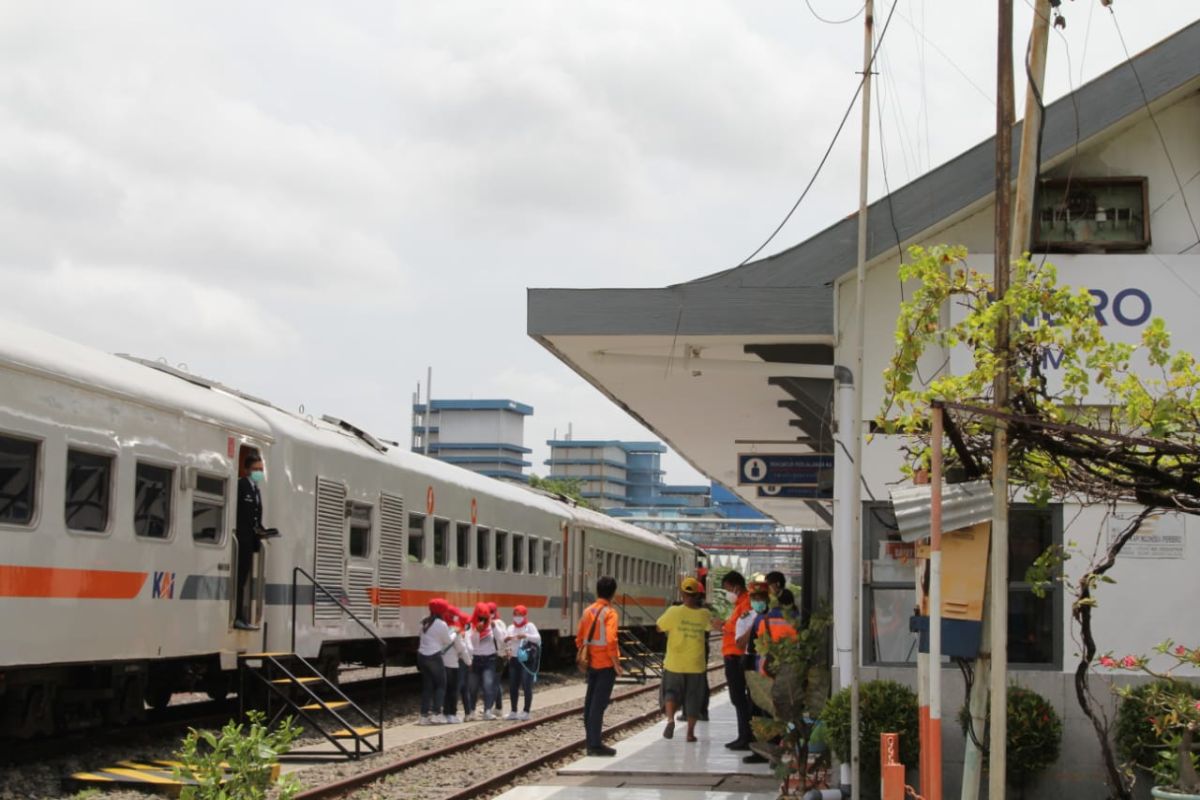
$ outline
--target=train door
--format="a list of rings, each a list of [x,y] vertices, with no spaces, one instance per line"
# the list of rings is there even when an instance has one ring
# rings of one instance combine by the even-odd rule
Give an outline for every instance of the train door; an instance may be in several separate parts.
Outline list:
[[[346,502],[345,512],[346,524],[346,583],[349,609],[360,622],[373,623],[377,621],[375,613],[379,606],[374,602],[376,586],[376,563],[372,556],[375,547],[374,540],[378,534],[378,527],[374,522],[377,509],[370,503],[355,496]]]
[[[232,527],[234,535],[229,538],[230,567],[232,586],[229,596],[228,622],[230,627],[258,629],[263,619],[270,534],[276,533],[264,523],[272,514],[271,483],[263,484],[261,479],[267,477],[265,463],[267,455],[265,448],[256,442],[242,442],[237,449],[235,469],[236,480],[234,518]],[[193,490],[193,515],[198,507],[211,511],[220,502],[223,506],[224,491],[217,482],[195,471],[188,486]],[[235,438],[231,435],[228,440],[228,454],[233,455]]]

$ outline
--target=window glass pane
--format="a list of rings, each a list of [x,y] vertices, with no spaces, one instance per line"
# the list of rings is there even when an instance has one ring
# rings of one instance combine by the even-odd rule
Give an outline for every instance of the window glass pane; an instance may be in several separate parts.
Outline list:
[[[114,459],[110,456],[69,449],[67,459],[64,512],[66,526],[72,530],[97,532],[106,530],[109,517],[112,465]]]
[[[535,574],[538,570],[538,539],[534,537],[530,537],[528,541],[528,557],[526,562],[529,574]],[[545,571],[543,566],[543,573]]]
[[[871,650],[869,654],[871,661],[878,663],[915,663],[918,643],[917,634],[909,631],[909,621],[913,611],[915,589],[882,589],[872,588],[870,592],[869,638]]]
[[[349,543],[348,552],[351,557],[366,558],[370,555],[371,539],[371,526],[372,506],[360,503],[348,502],[346,506],[349,520]]]
[[[136,466],[136,473],[134,507],[134,531],[137,536],[162,539],[168,538],[170,530],[171,493],[173,470],[166,468],[139,462]]]
[[[457,566],[464,568],[469,567],[471,562],[470,555],[470,525],[461,522],[456,524]]]
[[[449,548],[449,531],[450,525],[449,520],[437,518],[435,518],[433,524],[433,533],[434,561],[435,565],[444,566],[448,564]]]
[[[226,481],[224,478],[202,475],[196,475],[196,487],[195,491],[219,497],[223,499],[225,497],[226,485]]]
[[[524,572],[524,537],[519,534],[514,534],[512,540],[512,572],[516,573],[520,573]]]
[[[1009,581],[1024,583],[1026,572],[1033,563],[1053,542],[1053,518],[1047,509],[1026,509],[1011,508],[1010,515]]]
[[[217,543],[222,540],[224,528],[224,505],[207,500],[199,499],[194,499],[192,506],[192,534],[194,542],[207,543]]]
[[[1009,591],[1008,663],[1029,664],[1053,663],[1054,655],[1054,604],[1051,596],[1039,599],[1029,590],[1020,589]]]
[[[476,565],[478,569],[485,570],[489,568],[491,561],[491,532],[489,528],[483,528],[481,527],[476,529]]]
[[[32,521],[35,507],[35,478],[37,471],[38,442],[0,436],[0,523],[27,525]]]
[[[503,572],[506,568],[506,562],[508,542],[508,534],[504,531],[497,530],[495,536],[495,569]]]
[[[556,574],[554,566],[557,562],[557,544],[552,545],[547,542],[543,542],[542,551],[542,574],[547,575],[552,575]]]
[[[423,562],[425,557],[425,544],[424,533],[425,515],[411,512],[408,516],[408,552],[409,560],[413,562]]]

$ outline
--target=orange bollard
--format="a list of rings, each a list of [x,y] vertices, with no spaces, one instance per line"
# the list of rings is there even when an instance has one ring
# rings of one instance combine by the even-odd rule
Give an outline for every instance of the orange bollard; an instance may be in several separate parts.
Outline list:
[[[881,800],[905,800],[905,768],[903,764],[898,762],[899,740],[899,734],[891,733],[882,733],[880,742],[881,774]]]

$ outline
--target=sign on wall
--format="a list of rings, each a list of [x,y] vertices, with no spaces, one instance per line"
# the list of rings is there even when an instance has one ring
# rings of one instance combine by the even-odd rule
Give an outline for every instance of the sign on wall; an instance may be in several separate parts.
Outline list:
[[[1161,516],[1147,519],[1136,534],[1125,544],[1119,557],[1126,558],[1155,559],[1182,559],[1185,555],[1185,516],[1177,513],[1169,513]],[[1108,516],[1107,529],[1107,537],[1110,545],[1120,535],[1137,516],[1137,512],[1114,512]]]

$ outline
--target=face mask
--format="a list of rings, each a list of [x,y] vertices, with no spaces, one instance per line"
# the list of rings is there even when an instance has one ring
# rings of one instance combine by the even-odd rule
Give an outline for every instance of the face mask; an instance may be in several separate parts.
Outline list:
[[[250,472],[249,476],[251,480],[257,483],[261,483],[265,481],[265,473],[259,469],[254,471]]]
[[[724,593],[726,600],[730,603],[735,603],[738,596],[735,592],[726,590]]]
[[[755,612],[760,613],[764,612],[767,607],[766,601],[758,600],[752,600],[751,603],[751,607]]]
[[[519,627],[524,625],[526,621],[526,618],[521,616],[514,616],[513,621],[515,626]]]

